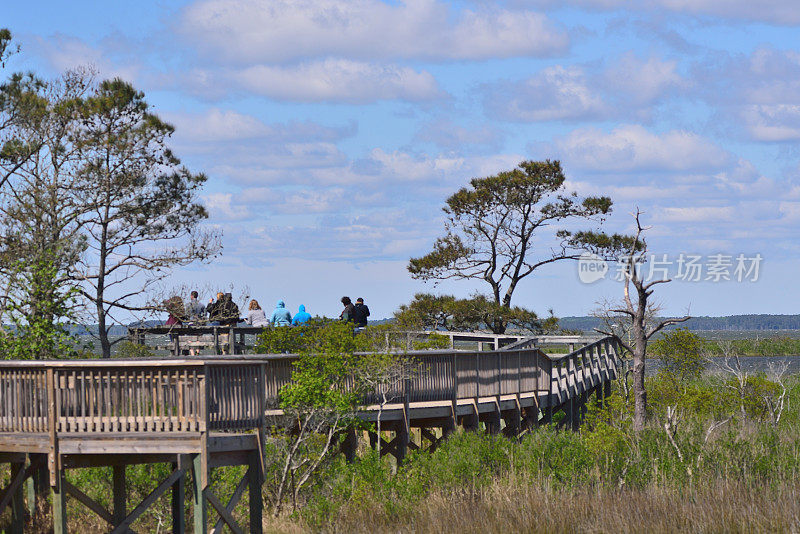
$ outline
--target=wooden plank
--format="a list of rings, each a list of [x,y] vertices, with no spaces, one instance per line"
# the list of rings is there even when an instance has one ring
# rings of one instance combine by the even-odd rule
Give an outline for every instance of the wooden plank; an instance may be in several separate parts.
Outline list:
[[[54,477],[56,482],[51,484],[51,497],[53,521],[53,534],[67,534],[67,508],[65,484],[65,471],[59,468]],[[50,477],[53,478],[52,472]]]
[[[250,534],[261,534],[263,527],[263,519],[262,515],[263,509],[263,499],[261,490],[263,482],[262,465],[262,456],[260,452],[250,454],[250,467],[248,470],[248,477],[249,499],[248,503],[249,513],[249,528]]]

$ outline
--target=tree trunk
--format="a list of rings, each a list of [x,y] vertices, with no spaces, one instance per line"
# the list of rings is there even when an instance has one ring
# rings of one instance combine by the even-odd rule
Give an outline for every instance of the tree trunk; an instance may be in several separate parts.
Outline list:
[[[103,358],[110,358],[111,352],[111,345],[108,336],[108,332],[106,326],[106,320],[105,311],[101,302],[97,303],[98,315],[98,332],[101,348],[101,354]]]
[[[492,332],[495,334],[504,334],[507,328],[507,326],[503,321],[499,319],[495,319],[492,326]]]
[[[633,341],[633,382],[634,404],[634,423],[633,427],[636,432],[643,430],[646,420],[647,398],[647,393],[645,387],[645,367],[647,339],[645,329],[645,317],[646,303],[644,307],[640,301],[639,308],[635,314],[632,327]]]

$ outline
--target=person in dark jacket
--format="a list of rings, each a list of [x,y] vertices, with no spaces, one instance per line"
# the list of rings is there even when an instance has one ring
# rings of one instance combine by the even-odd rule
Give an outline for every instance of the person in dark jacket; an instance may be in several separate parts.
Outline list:
[[[240,320],[238,306],[233,302],[231,293],[224,293],[222,301],[219,311],[219,320],[221,326],[235,326]]]
[[[342,305],[343,303],[344,309],[340,315],[340,319],[346,322],[354,322],[355,309],[350,298],[348,296],[344,296],[341,300]]]
[[[370,314],[369,308],[364,304],[363,298],[359,297],[356,301],[354,308],[354,315],[353,319],[356,327],[367,327],[367,319]]]
[[[218,291],[217,296],[217,300],[210,299],[209,303],[206,307],[206,311],[208,315],[209,323],[212,326],[220,326],[223,310],[224,293]]]

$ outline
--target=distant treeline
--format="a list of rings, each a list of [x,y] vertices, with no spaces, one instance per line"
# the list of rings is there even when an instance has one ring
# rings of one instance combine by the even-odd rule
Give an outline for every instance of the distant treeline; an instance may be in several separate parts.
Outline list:
[[[707,330],[722,331],[727,330],[731,331],[776,330],[800,330],[800,315],[785,315],[752,314],[748,315],[736,315],[720,317],[711,317],[705,316],[695,317],[678,326],[695,331]],[[566,330],[594,331],[593,329],[601,326],[600,320],[590,316],[578,317],[560,317],[559,326]]]

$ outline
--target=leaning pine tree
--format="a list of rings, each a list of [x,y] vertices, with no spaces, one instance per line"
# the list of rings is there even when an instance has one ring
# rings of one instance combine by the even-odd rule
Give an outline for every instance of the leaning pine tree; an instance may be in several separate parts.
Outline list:
[[[556,262],[579,257],[580,242],[569,230],[553,228],[575,220],[601,220],[611,211],[612,200],[605,196],[578,198],[577,194],[566,191],[564,174],[559,161],[523,161],[515,169],[484,178],[472,178],[469,187],[464,187],[448,198],[443,209],[447,216],[444,236],[436,240],[432,251],[422,257],[410,259],[408,269],[413,278],[426,280],[464,279],[485,281],[491,288],[489,299],[493,305],[510,309],[514,292],[520,282],[541,267]],[[494,312],[493,333],[504,333],[509,323],[502,314]],[[592,238],[592,232],[581,232],[579,236]]]

